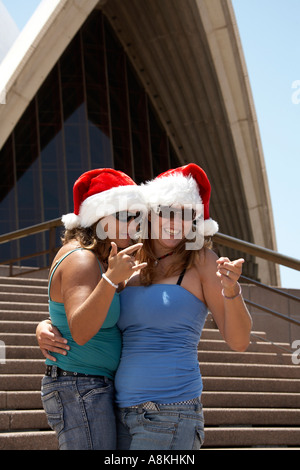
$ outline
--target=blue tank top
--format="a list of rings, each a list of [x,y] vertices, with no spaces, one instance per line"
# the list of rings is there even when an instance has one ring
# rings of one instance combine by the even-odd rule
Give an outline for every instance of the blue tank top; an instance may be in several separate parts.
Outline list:
[[[121,312],[118,325],[122,333],[123,343],[121,359],[115,378],[116,400],[118,406],[123,407],[131,406],[149,401],[164,404],[188,400],[200,396],[203,388],[198,359],[197,348],[207,314],[207,308],[204,303],[188,291],[179,285],[161,284],[154,284],[148,287],[138,286],[129,286],[120,294],[121,306]]]
[[[79,248],[69,252],[62,258],[59,261],[53,270],[50,277],[48,290],[49,302],[49,310],[51,321],[68,341],[70,348],[66,357],[56,353],[50,353],[57,358],[57,363],[46,358],[46,364],[51,365],[55,365],[64,370],[86,374],[104,376],[113,379],[120,360],[121,348],[121,334],[117,324],[120,313],[120,301],[118,292],[115,294],[105,320],[101,328],[96,335],[92,338],[84,345],[78,345],[72,338],[67,319],[64,304],[52,301],[50,297],[50,288],[53,275],[60,263],[68,256],[75,251],[83,248]],[[99,262],[100,269],[102,274],[101,266]]]

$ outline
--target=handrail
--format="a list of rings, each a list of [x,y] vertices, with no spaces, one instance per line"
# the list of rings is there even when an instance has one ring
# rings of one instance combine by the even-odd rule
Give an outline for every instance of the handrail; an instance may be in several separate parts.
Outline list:
[[[294,324],[300,326],[300,321],[298,321],[285,315],[284,315],[273,310],[255,303],[249,300],[245,299],[245,303],[253,307],[258,308],[279,318],[286,321]]]
[[[244,252],[264,259],[300,271],[300,260],[290,257],[269,249],[241,240],[235,238],[221,233],[219,233],[213,236],[214,243],[218,243],[225,246],[235,249],[239,249]]]
[[[273,287],[267,285],[260,282],[247,277],[243,275],[241,275],[239,279],[244,280],[248,282],[249,283],[257,285],[260,287],[288,298],[292,300],[299,301],[300,303],[300,298],[294,295],[287,292],[285,292],[280,289]]]
[[[55,234],[56,228],[62,225],[61,219],[57,218],[52,220],[14,231],[0,236],[0,245],[8,242],[17,240],[22,238],[40,233],[49,230],[49,249],[41,252],[29,255],[6,260],[0,262],[0,266],[3,265],[9,265],[10,269],[9,274],[12,278],[13,276],[12,271],[13,263],[23,260],[39,256],[45,254],[49,254],[49,263],[50,265],[58,249],[55,245]],[[49,266],[45,266],[30,271],[26,270],[23,274],[29,274],[29,273],[43,270],[48,269]],[[15,274],[20,275],[21,273]]]
[[[0,235],[0,244],[26,237],[27,236],[36,234],[50,229],[58,227],[63,224],[62,223],[60,218],[56,218],[58,219],[55,219],[28,227],[11,232],[6,234]]]

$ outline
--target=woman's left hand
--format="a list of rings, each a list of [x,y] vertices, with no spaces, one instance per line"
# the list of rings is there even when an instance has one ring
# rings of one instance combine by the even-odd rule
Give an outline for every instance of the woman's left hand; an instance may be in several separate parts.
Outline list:
[[[232,261],[231,261],[226,257],[222,257],[217,260],[217,275],[220,279],[222,285],[224,289],[230,289],[234,288],[236,284],[242,273],[242,266],[245,260],[242,258]]]

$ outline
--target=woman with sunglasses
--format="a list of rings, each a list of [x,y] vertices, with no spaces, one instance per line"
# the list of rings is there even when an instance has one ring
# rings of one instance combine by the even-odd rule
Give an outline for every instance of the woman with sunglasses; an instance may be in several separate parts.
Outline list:
[[[115,377],[116,401],[118,408],[118,449],[142,450],[195,450],[201,447],[204,437],[204,423],[201,401],[202,383],[197,354],[197,348],[208,311],[212,313],[222,335],[231,348],[242,352],[248,347],[252,321],[243,300],[238,282],[241,272],[243,259],[232,261],[227,258],[217,258],[206,239],[218,231],[218,225],[209,216],[210,184],[204,171],[196,165],[192,164],[174,170],[168,171],[143,187],[149,204],[149,224],[143,236],[143,246],[139,253],[139,262],[146,262],[147,266],[138,273],[134,274],[121,294],[121,312],[118,325],[122,333],[122,351],[121,360]]]
[[[62,220],[66,229],[63,238],[63,245],[58,252],[51,267],[48,287],[50,320],[39,325],[37,329],[37,336],[46,359],[46,372],[42,382],[42,401],[51,427],[56,431],[60,450],[96,450],[116,448],[116,430],[114,408],[114,392],[113,379],[119,363],[121,348],[121,335],[117,326],[120,310],[118,287],[137,270],[145,267],[144,263],[136,266],[134,257],[141,244],[130,246],[132,242],[128,233],[128,225],[136,216],[135,212],[127,212],[128,206],[139,205],[141,201],[139,187],[124,173],[110,169],[100,169],[86,172],[74,183],[74,213],[63,216]]]

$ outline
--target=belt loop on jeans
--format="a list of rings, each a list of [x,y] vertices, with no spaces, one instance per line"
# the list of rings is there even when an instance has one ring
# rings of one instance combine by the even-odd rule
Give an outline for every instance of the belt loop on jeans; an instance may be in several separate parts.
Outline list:
[[[57,379],[58,374],[57,373],[57,366],[52,366],[51,371],[51,376],[53,379]]]

